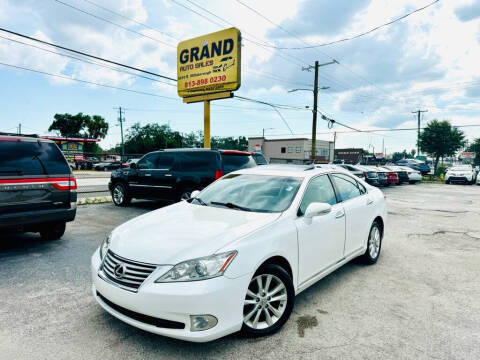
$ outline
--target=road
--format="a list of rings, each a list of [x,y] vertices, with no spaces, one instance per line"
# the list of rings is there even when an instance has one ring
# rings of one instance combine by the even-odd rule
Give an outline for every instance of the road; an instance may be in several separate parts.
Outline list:
[[[78,188],[77,193],[79,198],[92,197],[97,197],[110,195],[108,188],[108,183],[110,180],[110,171],[105,172],[97,171],[75,171],[74,174],[77,180],[77,186]]]
[[[95,302],[90,291],[89,258],[106,235],[118,224],[161,205],[149,202],[136,202],[130,208],[118,208],[110,204],[79,206],[76,222],[68,225],[66,235],[60,241],[44,242],[32,234],[3,238],[0,245],[0,359],[253,359],[480,359],[480,228],[480,187],[433,184],[400,186],[386,189],[389,217],[381,257],[375,266],[365,266],[352,262],[298,295],[291,318],[280,332],[270,337],[248,340],[236,334],[207,344],[196,344],[169,339],[142,331],[125,324],[106,313]]]

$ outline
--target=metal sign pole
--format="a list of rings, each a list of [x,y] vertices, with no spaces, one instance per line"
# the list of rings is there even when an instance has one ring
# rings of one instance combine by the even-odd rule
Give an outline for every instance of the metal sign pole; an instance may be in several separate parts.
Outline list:
[[[211,147],[210,140],[210,100],[204,100],[204,148],[209,148]]]

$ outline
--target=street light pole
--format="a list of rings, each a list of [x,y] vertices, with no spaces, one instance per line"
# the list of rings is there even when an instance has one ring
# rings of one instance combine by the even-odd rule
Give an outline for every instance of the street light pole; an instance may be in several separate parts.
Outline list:
[[[265,130],[272,130],[275,128],[262,128],[262,138],[265,138]]]

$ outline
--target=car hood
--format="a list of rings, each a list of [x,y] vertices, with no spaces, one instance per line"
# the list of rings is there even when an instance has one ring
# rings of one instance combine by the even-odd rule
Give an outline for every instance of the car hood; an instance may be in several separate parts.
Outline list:
[[[278,213],[268,213],[248,212],[218,207],[195,205],[185,201],[144,214],[117,227],[112,233],[110,248],[113,252],[125,258],[141,262],[156,264],[168,264],[173,265],[186,260],[210,255],[231,242],[249,234],[275,221],[282,214]]]

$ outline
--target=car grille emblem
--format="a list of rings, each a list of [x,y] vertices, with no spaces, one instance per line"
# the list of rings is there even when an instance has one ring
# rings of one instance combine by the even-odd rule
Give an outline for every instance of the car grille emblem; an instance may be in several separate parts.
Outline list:
[[[114,270],[114,274],[117,279],[119,279],[123,278],[126,272],[126,267],[123,263],[119,263],[115,265]]]

